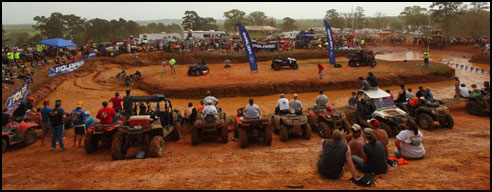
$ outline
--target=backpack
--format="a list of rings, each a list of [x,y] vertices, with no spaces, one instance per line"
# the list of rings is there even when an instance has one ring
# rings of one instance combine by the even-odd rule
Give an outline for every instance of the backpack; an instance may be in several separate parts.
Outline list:
[[[375,176],[375,174],[373,173],[367,173],[358,181],[354,180],[356,179],[351,178],[350,180],[354,183],[359,186],[366,187],[368,187],[374,184]]]

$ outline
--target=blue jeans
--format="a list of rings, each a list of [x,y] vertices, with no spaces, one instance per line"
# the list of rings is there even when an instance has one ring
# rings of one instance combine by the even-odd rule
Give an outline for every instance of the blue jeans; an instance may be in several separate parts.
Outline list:
[[[351,157],[354,165],[355,165],[356,169],[361,170],[362,170],[365,165],[365,164],[364,160],[360,157],[356,155],[352,155]]]
[[[59,142],[60,148],[63,149],[65,148],[63,142],[63,135],[64,127],[62,123],[61,125],[60,125],[53,127],[52,128],[52,148],[56,148],[56,140],[60,141]]]

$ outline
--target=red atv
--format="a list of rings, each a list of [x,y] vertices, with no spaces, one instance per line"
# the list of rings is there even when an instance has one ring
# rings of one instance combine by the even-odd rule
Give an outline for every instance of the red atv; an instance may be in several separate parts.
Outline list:
[[[118,130],[118,129],[126,119],[122,116],[121,115],[120,117],[118,112],[117,115],[113,118],[117,118],[116,123],[114,120],[112,124],[106,124],[104,125],[100,124],[96,124],[87,128],[87,133],[86,135],[84,147],[87,153],[93,153],[98,148],[99,142],[100,141],[104,142],[104,146],[110,146],[114,138],[113,137]]]
[[[314,130],[318,131],[321,137],[326,139],[331,138],[331,134],[333,130],[337,129],[341,130],[343,129],[348,134],[350,130],[350,126],[349,122],[345,118],[344,113],[341,113],[334,110],[334,105],[328,106],[324,109],[313,109],[309,108],[307,112],[308,120],[309,123]]]
[[[237,114],[235,119],[234,128],[234,134],[237,139],[239,136],[240,147],[245,149],[248,144],[248,138],[263,138],[265,145],[270,146],[272,141],[272,126],[269,118],[264,118],[261,116],[257,119],[244,119],[244,108],[237,109]]]
[[[13,145],[18,143],[22,143],[22,145],[27,146],[33,143],[37,140],[37,135],[35,131],[39,126],[38,124],[32,122],[20,121],[21,122],[16,121],[12,121],[6,125],[2,128],[2,154],[6,151],[8,146]]]

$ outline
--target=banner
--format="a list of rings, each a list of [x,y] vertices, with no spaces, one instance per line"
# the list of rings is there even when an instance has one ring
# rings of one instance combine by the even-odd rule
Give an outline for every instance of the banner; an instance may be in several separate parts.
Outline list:
[[[332,31],[330,25],[326,22],[328,21],[324,20],[324,23],[327,35],[327,40],[329,44],[329,49],[328,47],[329,53],[329,58],[330,64],[334,64],[333,65],[336,63],[335,58],[335,52],[333,40],[333,36]]]
[[[239,32],[241,37],[244,44],[245,50],[250,66],[250,70],[253,71],[258,71],[257,66],[256,60],[253,48],[251,44],[251,41],[249,36],[246,30],[243,25],[239,24],[238,23]]]
[[[253,42],[252,45],[253,48],[258,49],[274,50],[278,49],[277,48],[277,43],[269,43],[265,44]]]
[[[25,100],[26,96],[32,91],[30,90],[29,89],[30,80],[26,80],[22,85],[22,86],[14,90],[12,94],[8,98],[6,102],[6,106],[8,110],[8,111],[6,112],[11,113],[13,109],[20,101]]]
[[[87,57],[87,58],[84,59],[91,59],[96,57],[96,52],[94,51],[90,53]]]
[[[301,37],[307,39],[313,39],[314,37],[314,33],[301,32]]]
[[[85,60],[81,60],[71,63],[67,64],[63,64],[49,68],[49,77],[53,77],[54,76],[63,74],[75,71],[76,70],[82,66],[85,62]]]

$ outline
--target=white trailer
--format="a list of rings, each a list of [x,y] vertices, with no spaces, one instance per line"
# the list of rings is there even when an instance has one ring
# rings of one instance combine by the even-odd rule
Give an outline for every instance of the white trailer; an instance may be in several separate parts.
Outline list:
[[[216,31],[212,30],[208,31],[193,31],[189,30],[191,31],[185,32],[186,35],[184,36],[189,37],[191,32],[191,37],[194,39],[200,40],[204,39],[208,39],[211,37],[225,37],[225,35],[226,35],[224,31]]]
[[[180,40],[181,38],[181,34],[177,33],[168,33],[163,32],[159,33],[153,33],[139,34],[140,43],[146,43],[149,41],[162,40],[166,41],[167,40]]]

